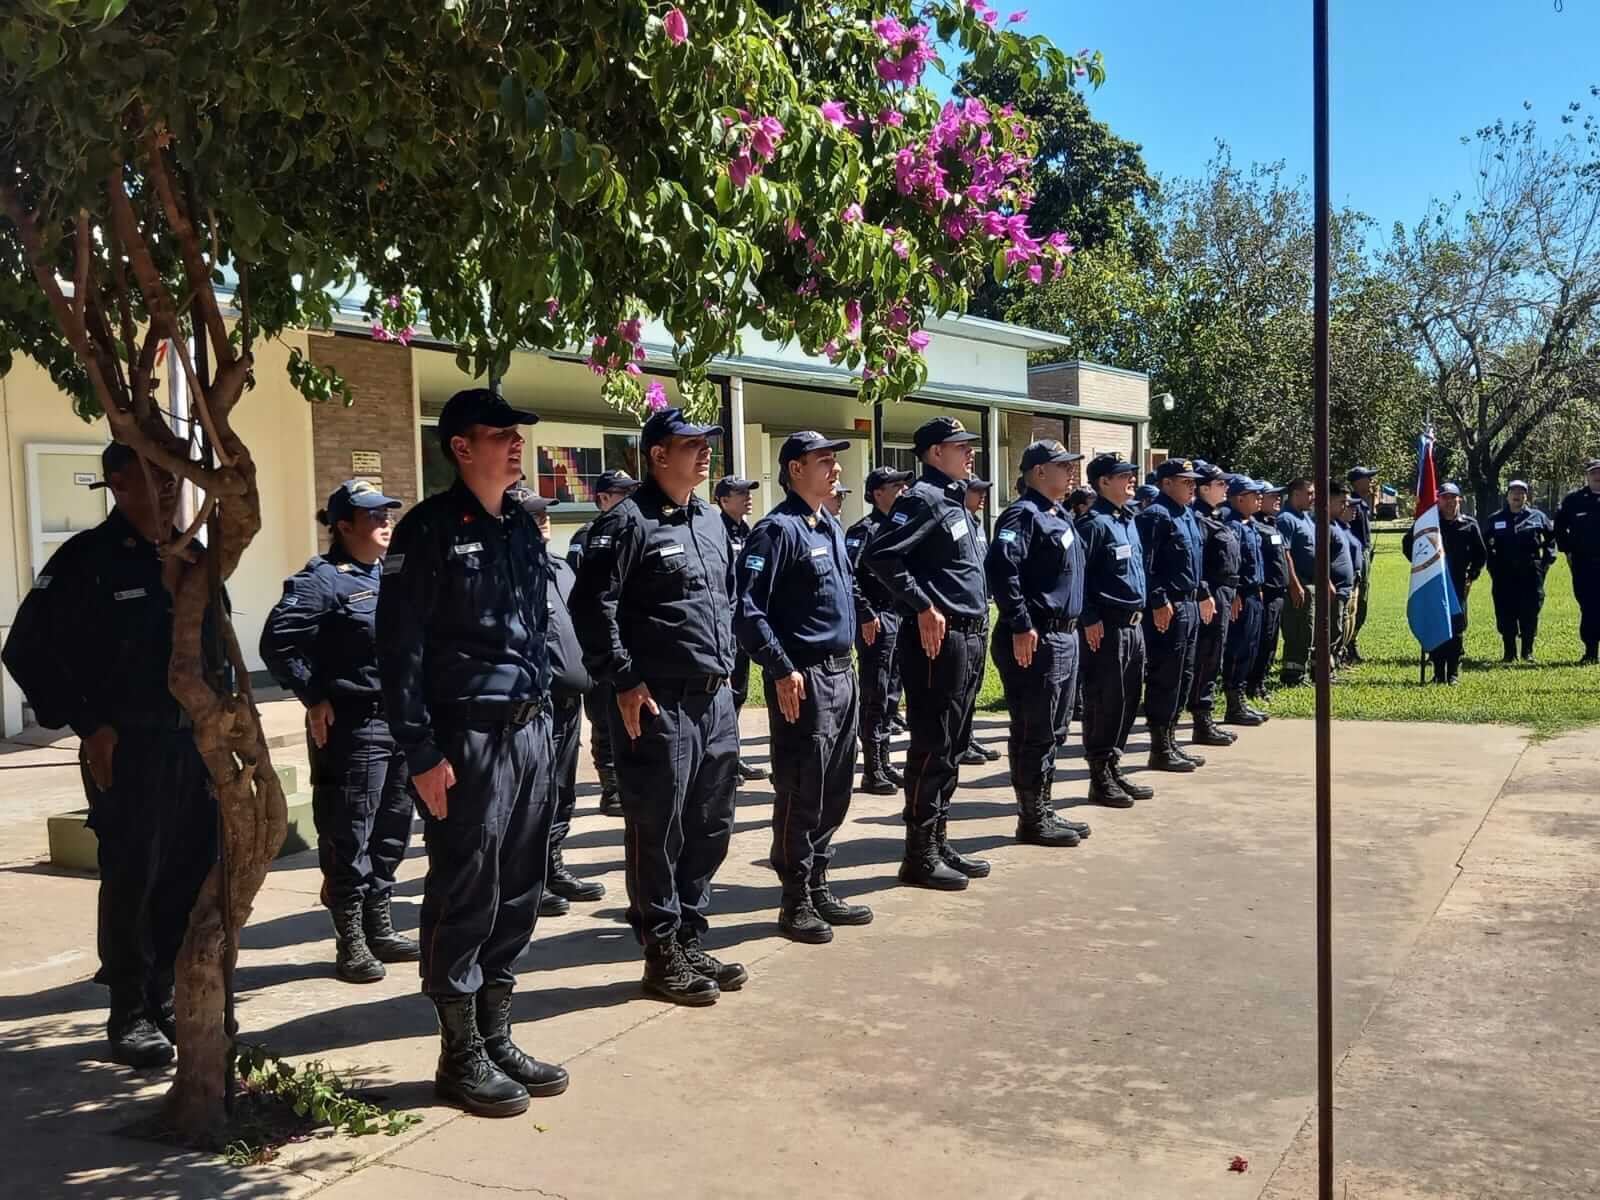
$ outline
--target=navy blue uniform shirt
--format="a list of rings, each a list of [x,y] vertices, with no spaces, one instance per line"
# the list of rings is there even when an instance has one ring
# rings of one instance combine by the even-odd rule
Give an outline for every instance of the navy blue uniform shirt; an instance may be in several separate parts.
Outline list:
[[[1204,539],[1204,579],[1214,592],[1218,588],[1238,589],[1241,581],[1242,551],[1238,535],[1224,520],[1224,512],[1197,497],[1191,507]]]
[[[1188,506],[1179,504],[1163,493],[1135,518],[1144,550],[1148,589],[1148,603],[1151,608],[1159,608],[1169,603],[1191,598],[1204,599],[1211,594],[1203,576],[1203,536],[1192,511]]]
[[[444,759],[435,737],[435,708],[478,701],[521,703],[549,695],[551,675],[546,636],[548,620],[546,546],[531,516],[518,504],[507,499],[501,516],[491,516],[459,478],[450,489],[420,501],[399,523],[383,565],[377,613],[377,645],[385,713],[392,732],[415,775],[431,769]]]
[[[576,574],[580,565],[589,533],[595,523],[591,521],[583,524],[571,535],[565,556],[565,560]]]
[[[728,537],[728,556],[730,563],[736,564],[751,533],[751,527],[745,519],[735,520],[722,511],[719,504],[718,510]],[[738,582],[730,577],[730,586],[736,588]],[[734,596],[734,592],[730,590],[730,597]]]
[[[873,508],[845,532],[846,549],[853,571],[854,597],[858,624],[867,624],[882,614],[895,612],[894,596],[875,573],[863,566],[862,558],[865,547],[890,523],[889,515]]]
[[[729,541],[721,513],[694,494],[684,506],[666,496],[652,479],[597,520],[589,533],[572,598],[575,629],[591,676],[623,692],[650,680],[682,680],[731,674],[736,654],[731,624],[731,565],[728,555]]]
[[[573,568],[563,559],[546,557],[549,574],[547,601],[548,618],[547,639],[551,662],[551,692],[557,698],[569,700],[579,698],[595,685],[584,666],[571,615],[570,600],[576,577]]]
[[[897,499],[886,526],[864,549],[864,561],[892,594],[899,609],[914,616],[936,605],[946,616],[983,620],[987,614],[987,595],[976,520],[964,507],[965,482],[954,480],[932,466],[924,465],[922,477]]]
[[[1358,569],[1363,565],[1365,551],[1372,545],[1372,510],[1367,501],[1352,492],[1349,497],[1350,511],[1348,522],[1348,529],[1355,537],[1361,549],[1363,557]]]
[[[380,581],[380,564],[361,564],[335,545],[326,556],[312,557],[302,570],[284,582],[284,594],[267,617],[259,644],[260,654],[273,679],[309,707],[326,700],[379,700],[380,687],[376,645],[376,615]]]
[[[1527,506],[1515,513],[1507,505],[1493,515],[1487,525],[1487,567],[1492,577],[1507,579],[1542,579],[1556,556],[1554,525],[1550,518],[1540,510]]]
[[[1031,487],[1001,513],[985,562],[987,580],[1001,619],[1014,633],[1025,632],[1041,621],[1069,620],[1080,617],[1083,603],[1084,571],[1083,548],[1071,516],[1061,507]]]
[[[843,533],[831,512],[814,510],[792,493],[754,527],[735,566],[737,593],[733,629],[743,649],[770,677],[778,678],[849,652],[855,638],[855,612],[851,568]]]
[[[1146,605],[1146,585],[1143,550],[1131,507],[1117,507],[1098,497],[1085,514],[1076,521],[1084,558],[1084,582],[1081,620],[1086,626],[1100,623],[1102,611],[1125,612],[1142,611]]]
[[[1475,519],[1462,513],[1453,522],[1440,518],[1439,525],[1442,547],[1445,554],[1447,570],[1458,598],[1465,598],[1468,586],[1482,573],[1488,559],[1488,551],[1481,531]],[[1411,560],[1415,529],[1407,531],[1402,540],[1402,552]]]
[[[1302,512],[1291,507],[1286,503],[1276,518],[1276,528],[1285,540],[1285,544],[1299,582],[1303,587],[1311,588],[1315,579],[1316,533],[1314,514],[1308,511]]]
[[[1330,580],[1338,596],[1347,597],[1354,589],[1358,572],[1356,564],[1361,553],[1360,543],[1348,526],[1341,522],[1334,520],[1330,532]]]
[[[1287,540],[1277,526],[1277,516],[1257,516],[1256,523],[1259,527],[1263,565],[1263,584],[1265,588],[1280,591],[1288,591]]]
[[[1238,539],[1240,548],[1240,582],[1239,587],[1241,594],[1249,596],[1259,595],[1265,579],[1261,533],[1253,519],[1247,520],[1230,506],[1223,510],[1226,525]]]
[[[1563,552],[1573,555],[1578,564],[1592,564],[1600,562],[1600,494],[1584,487],[1568,493],[1561,501],[1555,519],[1555,532],[1558,548]]]

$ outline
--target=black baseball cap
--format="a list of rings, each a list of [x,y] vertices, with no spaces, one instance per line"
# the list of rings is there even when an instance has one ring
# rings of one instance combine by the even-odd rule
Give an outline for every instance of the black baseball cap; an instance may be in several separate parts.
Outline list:
[[[1600,458],[1594,458],[1587,461],[1585,468],[1585,473],[1600,469]]]
[[[539,515],[560,504],[557,499],[542,496],[525,486],[519,485],[508,490],[507,495],[532,515]]]
[[[1194,459],[1192,468],[1197,475],[1200,483],[1212,483],[1227,480],[1228,474],[1219,467],[1202,459]]]
[[[946,416],[940,416],[926,422],[915,431],[913,439],[914,453],[921,455],[934,445],[972,442],[978,440],[980,435],[966,429],[957,418]]]
[[[499,428],[538,423],[539,418],[534,412],[512,408],[502,396],[488,388],[473,388],[456,392],[444,405],[437,422],[437,434],[442,446],[448,448],[452,437],[463,435],[473,424]]]
[[[1156,481],[1173,478],[1201,479],[1201,474],[1197,469],[1194,460],[1179,458],[1169,458],[1157,466],[1153,473]]]
[[[728,475],[719,479],[714,488],[714,498],[720,499],[735,493],[747,493],[759,489],[759,482]]]
[[[1118,453],[1107,452],[1096,456],[1089,462],[1086,470],[1087,478],[1093,482],[1103,477],[1121,474],[1137,474],[1137,467],[1133,463],[1125,461]]]
[[[831,438],[815,431],[800,431],[790,435],[781,446],[778,459],[780,467],[813,451],[827,450],[838,451],[848,448],[851,444],[848,440]]]
[[[137,461],[137,454],[131,447],[119,442],[111,442],[101,452],[101,480],[89,485],[91,490],[109,488],[109,477],[120,472]]]
[[[1275,485],[1266,480],[1258,481],[1263,495],[1284,494],[1287,490],[1286,485]]]
[[[1159,489],[1155,485],[1149,484],[1141,484],[1135,490],[1135,499],[1141,501],[1148,500],[1152,501],[1159,497],[1160,493]]]
[[[599,475],[594,489],[597,494],[615,491],[630,491],[640,486],[640,481],[634,479],[623,470],[606,470]]]
[[[1036,466],[1047,463],[1063,463],[1081,460],[1084,455],[1069,450],[1058,441],[1050,439],[1043,439],[1032,442],[1023,452],[1020,463],[1020,469],[1024,473]]]
[[[910,470],[904,471],[883,467],[873,469],[867,476],[864,487],[869,494],[879,488],[890,484],[909,481],[914,475]]]
[[[1227,493],[1230,497],[1245,493],[1259,493],[1257,482],[1247,475],[1235,474],[1228,477],[1228,484]]]
[[[1438,495],[1443,496],[1447,495],[1459,497],[1462,493],[1458,485],[1452,482],[1447,482],[1438,488]]]
[[[1096,497],[1095,491],[1087,486],[1080,485],[1069,494],[1066,502],[1069,506],[1088,501],[1093,501]]]
[[[1353,483],[1361,479],[1376,477],[1379,473],[1377,470],[1363,466],[1357,466],[1352,468],[1347,472],[1346,477],[1347,482]]]
[[[980,492],[985,492],[990,490],[993,485],[992,481],[972,477],[965,481],[967,491]]]
[[[655,413],[643,424],[640,436],[641,451],[644,452],[672,437],[703,437],[714,439],[721,437],[722,431],[719,426],[695,424],[689,421],[680,408],[668,408]]]
[[[833,487],[833,495],[840,496],[850,494],[852,490],[842,482],[836,482]]]
[[[329,495],[326,507],[328,517],[334,521],[353,518],[355,510],[392,509],[402,507],[403,501],[383,495],[377,486],[365,479],[351,479],[345,481]]]

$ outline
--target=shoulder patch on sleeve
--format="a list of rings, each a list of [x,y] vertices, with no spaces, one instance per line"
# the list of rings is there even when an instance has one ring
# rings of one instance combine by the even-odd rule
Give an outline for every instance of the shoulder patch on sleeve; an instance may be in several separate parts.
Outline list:
[[[902,525],[908,522],[909,518],[909,514],[902,512],[896,512],[891,515],[891,523],[898,525]]]
[[[997,534],[997,540],[1008,543],[1014,543],[1017,539],[1017,532],[1013,529],[1001,529]]]
[[[763,571],[766,565],[766,561],[764,557],[759,555],[750,554],[745,556],[744,561],[746,568],[752,573],[759,573]]]
[[[387,555],[383,562],[381,574],[385,576],[397,574],[403,572],[406,555],[403,553]]]
[[[52,581],[52,577],[46,574],[38,576],[34,585],[35,589],[40,590],[48,589]]]
[[[613,539],[610,535],[601,534],[590,537],[586,544],[589,549],[601,549],[609,547],[612,543]]]

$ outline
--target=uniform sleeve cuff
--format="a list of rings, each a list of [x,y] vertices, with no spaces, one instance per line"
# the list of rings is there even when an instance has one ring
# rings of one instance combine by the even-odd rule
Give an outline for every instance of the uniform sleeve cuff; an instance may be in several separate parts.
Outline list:
[[[1150,593],[1148,604],[1151,609],[1158,609],[1166,606],[1170,602],[1166,589],[1157,589]]]
[[[628,691],[638,686],[643,682],[641,677],[635,669],[629,667],[614,674],[611,681],[614,689],[617,693]]]
[[[407,750],[406,757],[410,772],[413,777],[424,773],[436,767],[445,760],[443,753],[433,742],[429,741],[416,748]]]

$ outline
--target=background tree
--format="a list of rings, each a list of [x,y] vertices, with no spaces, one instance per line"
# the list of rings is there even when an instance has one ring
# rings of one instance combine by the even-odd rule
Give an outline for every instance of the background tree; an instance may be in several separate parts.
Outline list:
[[[205,500],[197,523],[162,548],[175,601],[171,689],[189,713],[221,806],[228,881],[213,870],[194,909],[177,970],[178,1067],[168,1114],[185,1134],[213,1132],[221,1121],[229,1037],[223,1026],[224,982],[238,934],[285,830],[284,806],[232,631],[225,634],[239,692],[224,692],[200,674],[200,615],[214,586],[232,573],[261,523],[255,462],[231,419],[251,385],[256,343],[294,325],[330,323],[332,290],[366,286],[375,329],[399,337],[420,312],[475,374],[503,371],[514,348],[587,345],[611,400],[636,412],[654,403],[636,375],[641,315],[658,316],[672,333],[687,403],[702,412],[716,403],[704,369],[750,325],[862,369],[864,395],[892,400],[922,383],[923,313],[962,311],[986,269],[1041,279],[1058,272],[1066,249],[1029,231],[1034,126],[1021,114],[975,100],[945,105],[919,83],[938,45],[1018,78],[1023,93],[1101,79],[1099,59],[1076,59],[1012,29],[980,0],[796,2],[778,19],[747,0],[516,4],[498,0],[387,1],[23,0],[0,19],[0,353],[35,356],[84,413],[103,412],[115,437],[199,488]],[[162,414],[157,355],[173,346],[215,461],[207,465]],[[310,398],[338,395],[340,382],[300,358],[290,373]],[[192,542],[206,517],[216,521],[203,560]]]
[[[1397,226],[1386,262],[1405,299],[1404,319],[1426,376],[1429,407],[1483,513],[1496,509],[1505,473],[1537,431],[1568,406],[1600,395],[1600,126],[1575,103],[1562,118],[1567,131],[1554,141],[1541,140],[1534,119],[1490,125],[1474,135],[1480,158],[1477,189],[1469,204],[1439,203],[1414,227]]]

